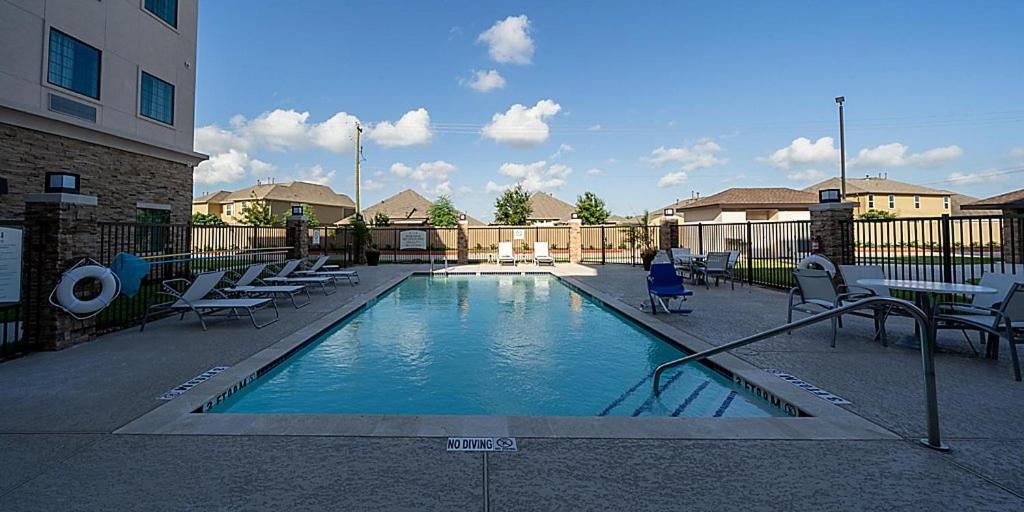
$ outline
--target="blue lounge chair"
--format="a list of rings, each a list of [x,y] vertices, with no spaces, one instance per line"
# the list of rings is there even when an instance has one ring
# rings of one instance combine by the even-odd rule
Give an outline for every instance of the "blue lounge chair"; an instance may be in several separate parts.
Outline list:
[[[657,315],[657,304],[667,313],[689,314],[693,311],[689,309],[670,309],[668,305],[673,297],[685,301],[687,296],[692,296],[693,293],[684,287],[681,279],[676,273],[674,265],[670,262],[652,264],[650,273],[647,279],[647,286],[651,303],[652,313]]]

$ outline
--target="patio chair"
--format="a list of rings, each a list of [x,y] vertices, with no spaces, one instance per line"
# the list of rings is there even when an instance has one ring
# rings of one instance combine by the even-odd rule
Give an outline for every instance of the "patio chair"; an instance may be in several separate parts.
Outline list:
[[[339,270],[338,265],[325,265],[328,260],[328,256],[321,256],[307,269],[301,270],[296,270],[292,273],[296,276],[311,276],[330,277],[335,279],[344,278],[348,280],[349,284],[353,286],[359,283],[359,276],[356,270]]]
[[[696,274],[701,278],[708,289],[710,289],[710,279],[714,277],[716,286],[719,284],[719,279],[728,279],[731,285],[732,289],[735,289],[735,283],[732,272],[729,267],[729,252],[710,252],[704,262],[696,267]]]
[[[499,242],[498,249],[497,261],[499,265],[509,264],[516,265],[516,260],[513,248],[513,242]]]
[[[274,297],[281,296],[288,297],[295,308],[299,309],[309,304],[311,300],[307,287],[303,285],[269,285],[262,281],[259,277],[265,270],[268,264],[264,263],[251,264],[242,275],[233,272],[229,273],[238,276],[232,283],[231,278],[225,278],[231,283],[230,287],[221,289],[224,293],[248,296],[265,296]],[[298,294],[304,294],[307,300],[300,304],[295,301]]]
[[[884,269],[878,265],[839,265],[838,270],[843,279],[844,285],[841,289],[853,293],[860,293],[868,295],[887,297],[891,296],[891,290],[884,286],[866,286],[858,284],[859,279],[886,279]],[[875,338],[880,340],[887,347],[887,337],[885,325],[888,316],[895,313],[901,316],[907,316],[906,314],[900,313],[889,306],[881,306],[873,310],[877,328]]]
[[[797,285],[788,292],[788,300],[787,323],[791,323],[793,319],[793,312],[796,311],[812,315],[820,313],[853,303],[858,299],[866,297],[870,294],[853,292],[842,293],[833,280],[831,274],[825,270],[796,268],[794,274]],[[831,347],[835,347],[838,328],[842,326],[842,319],[834,316],[831,321],[832,329]],[[801,296],[799,302],[793,302],[797,295]],[[856,316],[867,316],[862,314],[849,313]],[[869,316],[874,319],[874,315]]]
[[[943,314],[952,315],[976,316],[977,321],[987,324],[993,314],[991,310],[998,310],[1014,285],[1019,282],[1024,283],[1024,275],[1018,275],[993,272],[986,272],[982,276],[978,285],[996,289],[998,293],[992,294],[975,294],[970,303],[945,302],[937,304],[936,311]],[[980,329],[971,329],[979,331],[981,342],[995,344],[989,346],[989,354],[997,354],[999,336]],[[963,335],[965,340],[974,352],[978,352],[967,334],[967,328],[959,328]],[[956,324],[937,325],[937,329],[957,329]],[[1017,319],[1018,323],[1023,319]]]
[[[684,288],[681,278],[676,274],[674,265],[670,262],[664,263],[655,263],[651,265],[650,273],[647,278],[647,287],[651,304],[652,314],[657,314],[658,304],[667,313],[689,314],[693,311],[689,309],[679,309],[673,310],[668,306],[672,299],[680,299],[683,303],[687,297],[692,296],[693,292]]]
[[[155,310],[181,311],[180,321],[190,310],[197,315],[205,332],[207,328],[202,311],[209,311],[204,316],[227,316],[236,318],[239,316],[237,310],[242,309],[247,312],[255,328],[259,329],[279,320],[279,312],[275,301],[270,298],[231,298],[215,288],[225,276],[225,271],[215,271],[198,274],[193,281],[182,278],[167,280],[162,283],[162,290],[156,294],[171,296],[173,301],[151,305],[145,311],[140,331],[144,330],[151,312]],[[269,305],[276,311],[274,319],[261,324],[256,321],[253,312]],[[174,283],[183,283],[187,286],[183,293],[174,288]],[[229,310],[231,313],[220,315],[215,313],[221,310]]]
[[[735,274],[735,268],[738,262],[741,253],[737,250],[726,251],[729,253],[729,257],[727,266],[729,273],[731,280]],[[740,280],[741,286],[744,284],[744,280]]]
[[[549,247],[548,242],[534,242],[534,255],[533,257],[535,265],[541,265],[546,264],[554,266],[555,262],[553,257],[549,253]]]
[[[269,284],[280,283],[288,284],[319,285],[324,295],[329,295],[337,292],[337,285],[334,277],[310,275],[304,276],[293,274],[302,260],[295,259],[288,260],[274,276],[262,278],[263,281]],[[331,285],[329,290],[327,284]]]
[[[693,275],[693,262],[692,253],[690,248],[671,248],[670,251],[672,262],[677,272],[686,272],[691,279]]]
[[[937,329],[949,328],[977,330],[995,336],[997,344],[1000,337],[1008,340],[1016,382],[1022,380],[1018,355],[1016,345],[1024,343],[1024,282],[1016,282],[1011,287],[997,308],[948,303],[940,304],[935,319]],[[970,314],[964,314],[969,310]]]

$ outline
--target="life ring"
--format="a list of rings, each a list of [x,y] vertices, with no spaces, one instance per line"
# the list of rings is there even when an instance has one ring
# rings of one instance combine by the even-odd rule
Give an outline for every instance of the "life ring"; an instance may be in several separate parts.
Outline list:
[[[810,254],[804,258],[797,264],[797,268],[802,269],[823,269],[832,276],[836,276],[836,266],[827,258],[819,254]]]
[[[98,265],[83,265],[71,269],[63,275],[55,291],[57,300],[61,308],[74,315],[90,315],[98,312],[110,305],[119,293],[120,285],[112,270],[106,267]],[[101,285],[101,292],[95,297],[88,300],[83,300],[76,297],[74,291],[77,284],[86,279],[97,279]]]

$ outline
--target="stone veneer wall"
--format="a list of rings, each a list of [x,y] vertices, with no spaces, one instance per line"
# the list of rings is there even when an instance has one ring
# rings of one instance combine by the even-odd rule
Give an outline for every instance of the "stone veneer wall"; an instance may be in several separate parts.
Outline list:
[[[25,210],[24,194],[43,193],[45,172],[67,170],[81,175],[81,194],[98,196],[97,218],[102,222],[131,222],[135,220],[137,203],[141,202],[171,205],[171,223],[184,223],[190,218],[193,180],[193,171],[190,165],[161,159],[6,124],[0,122],[0,176],[8,180],[8,194],[0,196],[0,219],[23,219]]]
[[[809,206],[811,222],[810,230],[811,240],[821,244],[817,252],[828,258],[836,265],[845,264],[854,264],[854,255],[853,210],[856,203],[827,203],[825,204],[814,204]]]

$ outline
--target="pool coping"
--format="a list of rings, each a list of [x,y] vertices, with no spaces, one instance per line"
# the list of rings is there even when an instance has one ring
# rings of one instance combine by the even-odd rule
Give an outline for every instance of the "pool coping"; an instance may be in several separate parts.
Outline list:
[[[898,435],[852,412],[814,396],[733,355],[725,353],[708,358],[713,365],[733,376],[733,381],[769,400],[773,397],[799,410],[803,417],[742,418],[574,417],[538,416],[294,414],[197,414],[256,380],[258,374],[304,347],[310,340],[361,309],[414,274],[430,274],[410,269],[360,294],[336,310],[316,320],[175,398],[115,430],[115,434],[224,435],[289,435],[379,437],[425,437],[480,436],[542,438],[701,439],[843,440],[899,440]],[[571,287],[590,296],[663,339],[687,351],[696,352],[713,346],[673,326],[579,280],[556,267],[549,269],[498,271],[453,271],[452,275],[523,274],[547,274],[555,276]]]

